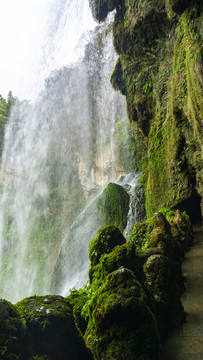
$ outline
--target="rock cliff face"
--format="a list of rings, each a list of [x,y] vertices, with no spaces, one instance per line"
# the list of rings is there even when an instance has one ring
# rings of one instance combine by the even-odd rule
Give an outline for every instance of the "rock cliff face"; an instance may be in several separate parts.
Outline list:
[[[194,221],[201,222],[200,202],[203,210],[201,199],[203,193],[202,176],[202,146],[203,142],[202,131],[203,127],[202,118],[203,114],[202,105],[202,80],[201,71],[202,67],[201,36],[202,2],[197,0],[190,1],[186,0],[122,0],[118,1],[108,0],[95,0],[91,3],[96,20],[103,21],[109,12],[116,9],[114,24],[114,45],[119,57],[111,78],[112,85],[126,96],[128,116],[131,122],[136,122],[146,140],[148,151],[147,156],[143,158],[143,184],[145,188],[147,213],[149,217],[161,207],[177,208],[188,211]]]

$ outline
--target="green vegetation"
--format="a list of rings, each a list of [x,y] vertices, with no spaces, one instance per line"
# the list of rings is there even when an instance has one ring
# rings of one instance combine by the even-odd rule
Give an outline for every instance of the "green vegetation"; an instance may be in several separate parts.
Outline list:
[[[203,135],[202,120],[203,116],[202,81],[202,44],[201,40],[202,24],[202,8],[201,1],[175,0],[156,0],[152,1],[140,0],[128,0],[117,4],[114,25],[114,45],[119,57],[111,78],[112,86],[126,96],[128,115],[131,122],[136,122],[144,135],[147,145],[147,155],[143,159],[143,172],[142,183],[145,189],[147,215],[150,216],[156,211],[163,207],[178,208],[183,201],[190,198],[197,192],[201,198],[203,194],[201,169],[203,164],[202,151]],[[109,9],[108,1],[102,2],[95,0],[96,8],[101,7],[102,18],[99,10],[97,17],[99,21],[103,20],[103,8]],[[146,154],[142,151],[142,156]]]
[[[150,355],[150,359],[155,359],[159,352],[159,337],[154,317],[146,303],[146,296],[140,284],[136,279],[133,272],[123,267],[107,275],[103,283],[93,294],[89,303],[89,319],[87,329],[85,335],[86,342],[90,347],[93,353],[95,359],[105,358],[111,360],[112,356],[116,359],[140,359]]]
[[[129,123],[126,118],[119,118],[116,123],[116,142],[118,149],[118,160],[122,167],[126,173],[137,172],[141,171],[142,167],[142,159],[146,152],[147,148],[143,137],[141,132],[136,123]]]
[[[93,239],[90,245],[90,285],[86,286],[79,290],[73,290],[66,299],[60,296],[53,295],[29,297],[19,302],[14,306],[4,300],[0,301],[0,331],[0,350],[2,360],[21,360],[25,359],[32,360],[79,359],[111,360],[113,355],[114,360],[142,360],[147,358],[153,360],[159,359],[161,351],[161,341],[172,326],[180,324],[185,319],[180,299],[183,289],[183,281],[180,270],[181,260],[185,251],[191,243],[192,233],[191,226],[188,216],[178,210],[174,212],[164,208],[162,213],[157,213],[145,222],[135,225],[131,235],[131,240],[126,242],[120,230],[113,226],[105,226],[98,231],[97,237]],[[85,347],[85,343],[90,348],[92,353]]]
[[[103,256],[111,252],[116,245],[120,245],[124,244],[126,240],[125,239],[119,229],[114,226],[106,226],[104,227],[98,231],[98,234],[92,241],[89,248],[89,257],[91,262],[91,266],[89,274],[90,281],[91,281],[95,271],[98,272],[98,267],[97,265],[104,262],[105,257]]]
[[[24,345],[27,339],[26,334],[27,329],[25,320],[15,306],[5,300],[0,300],[0,320],[1,318],[0,325],[0,358],[3,360],[21,360],[25,359],[27,354],[26,348]]]
[[[67,300],[60,296],[53,296],[50,295],[46,296],[34,296],[25,299],[16,304],[16,307],[26,323],[27,327],[27,341],[26,346],[30,352],[26,359],[37,359],[41,357],[47,356],[48,359],[55,359],[64,360],[68,358],[77,359],[91,360],[92,358],[90,351],[86,348],[81,335],[75,326],[71,306]]]
[[[89,272],[90,285],[78,290],[73,290],[68,298],[73,308],[76,324],[84,335],[86,343],[91,349],[95,359],[111,359],[113,354],[115,360],[136,359],[140,360],[148,356],[151,359],[158,359],[160,354],[160,342],[172,326],[181,324],[184,319],[184,314],[180,299],[183,289],[183,281],[180,268],[182,259],[185,251],[191,243],[192,231],[189,217],[178,210],[174,212],[167,209],[162,209],[167,218],[162,213],[158,213],[144,223],[136,224],[131,234],[130,241],[126,242],[119,230],[112,226],[107,226],[100,229],[96,238],[92,240],[89,250],[91,264]]]
[[[4,137],[5,127],[7,123],[8,118],[10,114],[11,108],[12,106],[15,102],[16,101],[12,94],[11,90],[8,94],[7,100],[5,99],[0,95],[0,156],[1,158],[3,147],[4,141]]]
[[[127,224],[127,216],[129,208],[129,197],[128,193],[124,190],[122,186],[114,183],[109,183],[106,188],[98,199],[97,206],[99,214],[99,218],[101,219],[101,223],[105,225],[110,225],[112,224],[117,227],[122,231],[124,230]]]

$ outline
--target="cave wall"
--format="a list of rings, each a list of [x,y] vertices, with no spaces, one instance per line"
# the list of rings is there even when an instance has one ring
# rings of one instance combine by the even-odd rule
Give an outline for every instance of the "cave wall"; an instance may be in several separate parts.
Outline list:
[[[92,0],[91,4],[95,18],[99,21],[103,21],[109,12],[116,9],[114,24],[114,46],[119,56],[112,75],[111,81],[114,88],[121,91],[126,97],[127,109],[129,120],[136,123],[143,133],[147,147],[147,154],[143,159],[143,171],[142,182],[145,189],[147,215],[151,216],[157,210],[164,207],[185,209],[183,205],[187,200],[199,197],[200,203],[203,193],[202,146],[203,142],[202,103],[202,66],[201,33],[202,1],[174,0],[121,0],[117,1],[109,0]],[[203,212],[203,203],[200,204]]]

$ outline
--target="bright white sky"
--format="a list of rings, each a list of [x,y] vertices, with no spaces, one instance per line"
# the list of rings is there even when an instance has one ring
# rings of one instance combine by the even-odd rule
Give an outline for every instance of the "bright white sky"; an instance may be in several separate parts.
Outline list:
[[[30,63],[30,59],[35,53],[35,58],[39,57],[41,49],[38,44],[41,43],[39,38],[42,28],[44,22],[45,14],[43,14],[43,9],[45,12],[47,0],[0,0],[0,81],[0,94],[5,97],[7,96],[9,90],[11,90],[15,96],[23,97],[24,95],[21,89],[22,87],[24,75],[33,70],[32,67],[27,69],[27,64]],[[28,97],[33,95],[28,90]],[[44,8],[43,8],[42,3],[44,3]]]
[[[84,32],[89,29],[93,29],[95,25],[89,7],[89,0],[68,0],[64,2],[57,0],[0,0],[0,94],[5,98],[10,90],[16,96],[20,99],[29,99],[34,100],[39,92],[43,87],[44,80],[50,73],[53,70],[74,62],[78,57],[84,47],[78,42]],[[76,44],[79,44],[78,53],[76,55]],[[56,27],[56,34],[54,31]]]

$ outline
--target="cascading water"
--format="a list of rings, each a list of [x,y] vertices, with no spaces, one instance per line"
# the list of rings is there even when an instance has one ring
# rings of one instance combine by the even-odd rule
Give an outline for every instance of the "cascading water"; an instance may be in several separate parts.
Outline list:
[[[78,289],[86,283],[88,279],[89,260],[88,251],[88,246],[92,238],[96,235],[97,229],[110,224],[106,224],[101,212],[101,199],[105,197],[105,189],[87,206],[74,222],[66,236],[64,238],[59,256],[54,273],[52,283],[52,292],[61,294],[65,297],[73,287]],[[127,225],[124,231],[124,234],[127,240],[135,223],[140,221],[140,222],[145,220],[145,211],[143,190],[139,187],[138,182],[140,174],[131,173],[127,175],[121,176],[115,184],[119,187],[122,187],[129,195],[129,208],[127,218]],[[75,258],[79,259],[76,263]],[[114,220],[112,219],[112,225]]]
[[[119,179],[117,183],[123,187],[129,195],[130,197],[129,209],[127,221],[127,225],[124,231],[124,236],[128,239],[132,231],[133,227],[136,222],[142,222],[146,220],[145,204],[144,199],[144,195],[143,191],[140,187],[138,182],[141,174],[136,174],[130,173],[124,176],[123,176]]]
[[[88,1],[70,0],[52,1],[48,6],[47,30],[42,41],[43,50],[38,66],[38,73],[43,77],[47,76],[51,70],[56,69],[46,79],[44,88],[33,104],[27,101],[17,101],[10,118],[6,130],[0,177],[1,181],[0,221],[0,297],[14,302],[32,294],[44,294],[49,292],[52,274],[57,258],[62,239],[73,221],[99,187],[116,178],[118,169],[115,164],[114,126],[117,116],[125,115],[125,106],[123,97],[112,89],[109,79],[116,59],[113,49],[111,34],[105,30],[110,27],[110,19],[106,25],[95,26],[91,16]],[[34,77],[37,71],[33,71]]]

